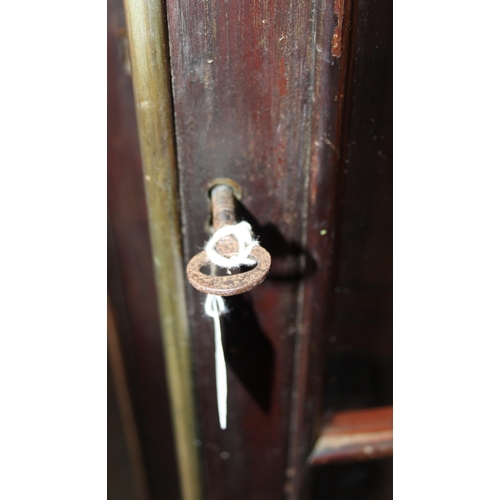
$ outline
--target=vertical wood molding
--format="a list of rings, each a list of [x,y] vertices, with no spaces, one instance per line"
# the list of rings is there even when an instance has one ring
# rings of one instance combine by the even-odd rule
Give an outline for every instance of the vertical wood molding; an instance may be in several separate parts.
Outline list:
[[[156,282],[160,312],[167,372],[167,378],[170,395],[182,495],[184,500],[197,500],[201,498],[201,490],[196,433],[189,339],[185,296],[179,221],[177,176],[175,159],[173,117],[171,106],[170,73],[167,60],[168,55],[164,4],[159,0],[124,0],[128,34],[134,93],[147,198]]]
[[[330,330],[330,310],[324,298],[332,296],[338,269],[338,253],[342,206],[343,187],[346,171],[343,166],[348,95],[349,70],[352,58],[351,41],[353,34],[353,0],[329,2],[324,0],[317,0],[315,9],[316,21],[316,52],[313,89],[314,100],[311,115],[311,134],[310,155],[308,159],[309,173],[306,228],[304,238],[304,246],[309,249],[313,260],[321,263],[321,272],[306,274],[303,285],[302,322],[295,350],[294,395],[291,418],[287,492],[290,500],[306,500],[310,492],[307,458],[321,430],[325,366]],[[339,43],[335,54],[331,50],[334,43]]]
[[[190,323],[194,347],[203,460],[207,497],[215,500],[280,500],[290,495],[284,481],[294,472],[288,466],[292,389],[297,340],[301,336],[303,284],[307,276],[319,271],[309,248],[304,247],[305,237],[312,137],[313,109],[322,112],[321,102],[315,106],[316,2],[276,0],[261,2],[228,2],[224,0],[167,0],[167,4],[181,193],[185,261],[198,252],[206,238],[203,228],[208,216],[208,186],[217,178],[229,178],[242,187],[240,217],[250,222],[262,245],[272,254],[273,268],[264,283],[245,294],[227,299],[231,313],[224,319],[226,356],[228,365],[228,424],[226,430],[220,431],[217,415],[214,375],[212,324],[204,315],[201,294],[189,286],[187,292]]]
[[[137,430],[137,424],[129,391],[128,384],[122,350],[120,343],[114,312],[108,294],[107,311],[107,331],[108,349],[109,357],[119,408],[129,458],[131,465],[138,500],[147,500],[151,498],[148,491],[147,477],[141,450],[140,439]]]

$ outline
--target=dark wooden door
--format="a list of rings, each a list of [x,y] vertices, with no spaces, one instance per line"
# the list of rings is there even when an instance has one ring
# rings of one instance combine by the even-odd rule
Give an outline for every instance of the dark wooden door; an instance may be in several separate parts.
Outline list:
[[[162,209],[179,219],[179,266],[183,266],[204,245],[209,214],[208,189],[219,179],[228,179],[240,188],[239,216],[251,223],[263,246],[272,254],[273,266],[267,281],[249,293],[229,299],[230,315],[224,320],[229,393],[227,430],[219,429],[215,394],[213,324],[203,313],[203,296],[184,280],[173,293],[185,296],[195,437],[186,449],[198,462],[199,493],[174,484],[168,495],[213,499],[390,498],[390,459],[338,465],[311,465],[311,453],[326,424],[342,411],[392,405],[392,142],[392,7],[389,1],[360,0],[240,2],[167,0],[165,8],[143,1],[152,50],[131,54],[139,125],[148,118],[156,93],[145,99],[139,85],[140,64],[158,65],[170,81],[171,101],[160,110],[172,123],[175,154],[158,147],[158,155],[174,155],[175,173],[166,178],[155,155],[144,156],[149,138],[146,124],[141,130],[145,182],[148,193],[149,221],[155,259],[150,259],[145,225],[144,198],[134,159],[128,170],[120,156],[136,139],[119,145],[113,154],[110,220],[115,239],[130,319],[136,365],[128,370],[136,382],[136,410],[141,416],[142,442],[152,498],[165,498],[172,479],[165,480],[159,469],[172,461],[175,438],[172,434],[163,364],[175,363],[167,331],[164,335],[166,350],[162,357],[160,325],[152,318],[161,315],[164,329],[171,331],[161,305],[170,295],[162,286],[160,250]],[[140,300],[151,291],[154,264],[161,312]],[[139,39],[139,26],[129,6],[129,44]],[[158,64],[153,41],[161,33],[164,53]],[[132,216],[137,222],[133,232],[123,226]],[[169,468],[181,477],[186,466],[180,465]],[[165,30],[154,30],[156,17],[160,16]],[[177,386],[169,379],[170,397]],[[135,256],[126,245],[134,241]],[[118,188],[128,185],[126,196]],[[138,258],[145,269],[136,269]],[[142,328],[149,324],[148,338]],[[110,45],[121,43],[117,36]],[[173,434],[179,439],[174,421]]]

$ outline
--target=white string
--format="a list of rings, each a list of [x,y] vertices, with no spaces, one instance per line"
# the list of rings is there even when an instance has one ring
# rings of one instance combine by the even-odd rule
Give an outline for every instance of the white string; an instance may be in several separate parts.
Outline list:
[[[205,250],[211,262],[223,268],[238,268],[242,265],[251,265],[256,264],[254,260],[248,258],[252,250],[259,242],[252,237],[252,232],[250,224],[246,220],[237,224],[225,226],[217,230],[206,244]],[[216,250],[216,245],[220,239],[231,235],[235,236],[239,246],[238,254],[230,257],[226,257],[220,254]]]
[[[252,265],[256,262],[249,258],[251,251],[258,243],[252,236],[252,232],[250,224],[244,221],[234,225],[224,226],[215,232],[205,246],[205,250],[211,262],[223,268],[238,268],[242,265]],[[227,423],[227,372],[222,340],[220,317],[228,311],[225,304],[224,299],[220,296],[208,294],[205,303],[205,313],[214,319],[215,360],[217,401],[220,429],[226,429]],[[216,250],[216,245],[219,240],[230,235],[235,236],[238,243],[238,254],[228,258],[220,254]]]
[[[214,326],[215,354],[216,387],[217,395],[217,401],[220,429],[226,429],[227,417],[227,376],[225,358],[223,349],[221,328],[220,321],[220,316],[227,311],[224,300],[221,296],[208,294],[205,303],[205,311],[207,315],[213,318]]]

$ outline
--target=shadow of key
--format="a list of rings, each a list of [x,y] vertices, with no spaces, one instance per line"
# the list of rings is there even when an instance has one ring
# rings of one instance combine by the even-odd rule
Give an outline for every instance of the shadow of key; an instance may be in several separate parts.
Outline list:
[[[261,328],[254,312],[249,294],[245,294],[225,298],[230,314],[223,316],[224,348],[227,364],[235,374],[255,401],[264,412],[269,413],[271,407],[272,389],[274,373],[275,354],[273,346]]]

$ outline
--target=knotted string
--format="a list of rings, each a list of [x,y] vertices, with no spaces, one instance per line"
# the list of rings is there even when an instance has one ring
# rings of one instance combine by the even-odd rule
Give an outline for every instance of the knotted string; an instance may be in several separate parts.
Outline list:
[[[205,246],[205,250],[211,262],[222,268],[238,268],[243,265],[249,266],[255,264],[254,260],[248,258],[253,248],[258,245],[258,241],[253,239],[251,226],[247,221],[243,221],[237,224],[225,226],[217,230]],[[231,235],[235,236],[238,243],[239,249],[238,254],[230,257],[223,256],[216,251],[216,245],[221,239]]]
[[[249,258],[251,252],[254,247],[259,244],[257,240],[253,239],[251,227],[249,223],[244,221],[234,225],[224,226],[216,231],[205,246],[205,250],[210,261],[220,267],[227,268],[238,268],[243,265],[252,265],[256,262]],[[205,301],[205,313],[209,316],[213,318],[214,326],[215,354],[216,387],[217,393],[217,403],[220,427],[222,429],[226,429],[227,423],[227,373],[225,357],[223,348],[220,316],[228,312],[224,299],[220,296],[216,295],[208,294]],[[235,236],[238,243],[238,254],[230,257],[223,256],[216,251],[216,245],[219,240],[230,235]]]

